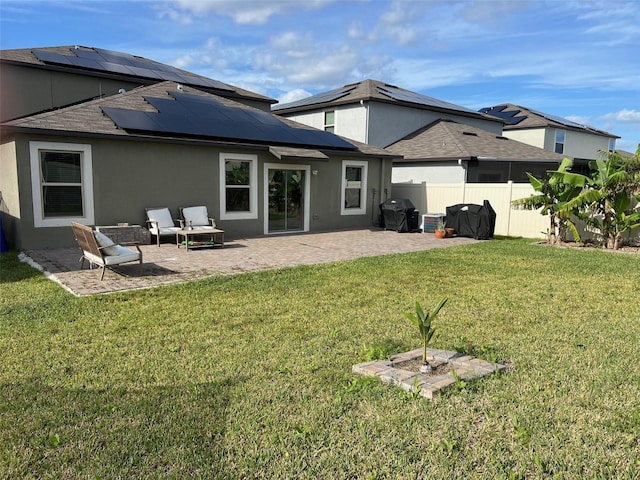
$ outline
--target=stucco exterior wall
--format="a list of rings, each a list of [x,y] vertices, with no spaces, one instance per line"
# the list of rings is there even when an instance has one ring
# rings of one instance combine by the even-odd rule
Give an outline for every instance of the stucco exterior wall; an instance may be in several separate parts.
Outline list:
[[[364,102],[364,104],[340,105],[334,107],[335,115],[335,134],[383,148],[403,138],[409,134],[441,118],[448,119],[479,128],[498,135],[502,135],[502,123],[494,121],[471,118],[459,115],[436,112],[378,102]],[[332,109],[327,109],[301,113],[287,114],[283,116],[318,129],[324,129],[324,112]]]
[[[565,130],[565,145],[563,155],[576,159],[584,159],[593,160],[599,158],[599,150],[607,151],[609,147],[609,139],[608,137],[570,130]],[[505,130],[503,134],[506,137],[553,152],[555,151],[555,136],[556,128],[549,128],[545,128],[514,130]]]
[[[264,149],[246,149],[154,142],[121,141],[66,137],[31,136],[21,135],[16,140],[17,167],[13,178],[2,182],[19,186],[20,192],[17,244],[13,247],[23,249],[74,246],[75,242],[70,227],[34,227],[34,215],[31,184],[29,141],[91,144],[95,225],[112,225],[122,222],[146,226],[145,207],[168,207],[176,219],[179,214],[179,206],[206,205],[212,217],[220,219],[220,184],[219,161],[220,153],[248,153],[258,156],[257,179],[258,219],[218,220],[217,225],[225,231],[225,237],[229,239],[264,235],[264,163],[285,163],[309,165],[316,175],[310,175],[310,231],[341,228],[358,228],[371,226],[373,221],[377,222],[377,215],[372,215],[373,209],[379,203],[380,191],[391,187],[391,160],[368,158],[367,208],[365,215],[340,215],[342,161],[350,157],[335,156],[327,162],[311,161],[281,161]],[[12,152],[6,147],[7,160],[3,149],[3,163],[11,163]],[[372,198],[372,188],[376,188],[377,199]]]
[[[3,230],[7,241],[11,246],[19,240],[17,236],[19,232],[16,228],[16,220],[20,218],[20,195],[18,187],[18,173],[16,160],[16,143],[12,140],[0,145],[0,209],[2,216]]]
[[[400,106],[377,102],[371,102],[369,106],[369,132],[368,143],[379,147],[384,148],[413,132],[439,119],[447,119],[486,130],[497,135],[502,134],[502,123],[493,121],[471,118],[458,115]]]
[[[72,74],[37,68],[14,65],[3,63],[0,69],[0,108],[1,122],[43,111],[98,97],[117,94],[120,88],[127,90],[134,88],[140,84],[116,80],[104,79],[88,75]],[[15,95],[15,92],[28,92],[28,94]]]
[[[549,148],[545,142],[545,128],[540,128],[538,129],[508,130],[504,130],[502,134],[505,137],[527,144],[550,151],[554,151],[553,145]]]

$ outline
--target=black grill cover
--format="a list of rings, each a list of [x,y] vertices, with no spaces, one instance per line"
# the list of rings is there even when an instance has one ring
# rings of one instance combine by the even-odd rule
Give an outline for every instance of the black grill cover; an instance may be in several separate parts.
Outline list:
[[[459,204],[452,206],[446,208],[446,227],[454,228],[455,232],[458,236],[469,237],[476,239],[488,239],[493,238],[495,229],[496,214],[489,202],[485,200],[482,205],[472,204]]]
[[[395,230],[398,232],[409,232],[417,230],[419,222],[418,219],[419,213],[409,199],[388,199],[379,206],[381,214],[380,219],[381,227],[390,230]]]

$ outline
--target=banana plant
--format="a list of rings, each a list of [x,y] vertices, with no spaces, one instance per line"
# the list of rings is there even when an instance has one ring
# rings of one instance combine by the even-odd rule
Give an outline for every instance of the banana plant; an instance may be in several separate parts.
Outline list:
[[[418,328],[422,342],[423,351],[422,356],[422,364],[426,371],[431,369],[427,359],[427,347],[432,338],[435,333],[435,329],[432,325],[435,318],[448,300],[448,298],[444,297],[433,310],[429,312],[425,312],[418,301],[416,301],[415,308],[415,313],[403,312],[403,315],[409,320]]]

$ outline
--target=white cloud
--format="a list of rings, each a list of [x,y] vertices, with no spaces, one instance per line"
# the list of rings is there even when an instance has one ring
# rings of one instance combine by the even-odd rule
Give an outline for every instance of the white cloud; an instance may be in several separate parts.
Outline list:
[[[624,109],[617,112],[607,113],[600,118],[607,121],[613,121],[625,123],[640,123],[640,111]]]
[[[284,94],[278,98],[279,103],[283,104],[288,103],[308,97],[312,95],[311,93],[303,89],[295,89],[290,91],[289,91]]]

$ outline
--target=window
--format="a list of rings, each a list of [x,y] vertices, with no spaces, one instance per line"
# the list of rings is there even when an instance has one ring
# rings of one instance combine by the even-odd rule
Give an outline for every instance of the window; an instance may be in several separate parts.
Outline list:
[[[341,215],[357,215],[366,213],[367,170],[368,164],[364,161],[343,161],[342,167],[341,210]]]
[[[30,142],[30,155],[34,220],[34,227],[50,227],[69,226],[72,221],[87,224],[94,224],[91,145],[44,142]]]
[[[614,152],[615,150],[615,139],[611,138],[610,137],[608,144],[608,149],[610,152]]]
[[[326,111],[324,114],[324,130],[333,133],[335,133],[335,111]]]
[[[258,219],[257,198],[257,156],[248,154],[238,154],[220,153],[220,202],[221,208],[220,219]]]
[[[565,132],[564,130],[556,129],[555,134],[555,150],[554,148],[555,153],[562,154],[564,153],[565,137]]]

